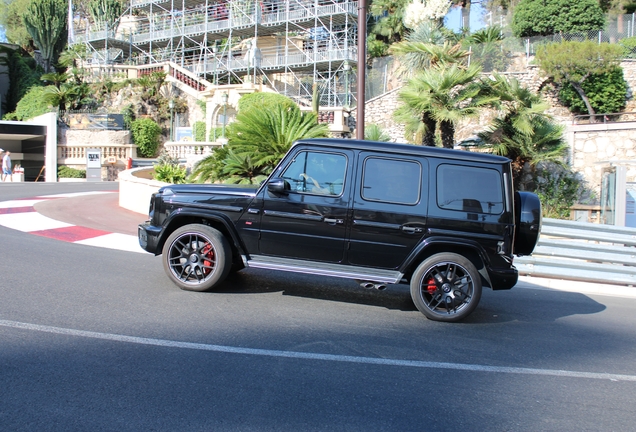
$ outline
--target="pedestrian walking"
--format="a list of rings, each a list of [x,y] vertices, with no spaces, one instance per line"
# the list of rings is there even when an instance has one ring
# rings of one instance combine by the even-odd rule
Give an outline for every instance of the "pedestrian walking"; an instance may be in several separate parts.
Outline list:
[[[10,155],[10,151],[5,151],[4,155],[2,158],[2,181],[5,182],[8,175],[9,177],[10,175],[11,182],[13,181],[12,174],[12,167]]]

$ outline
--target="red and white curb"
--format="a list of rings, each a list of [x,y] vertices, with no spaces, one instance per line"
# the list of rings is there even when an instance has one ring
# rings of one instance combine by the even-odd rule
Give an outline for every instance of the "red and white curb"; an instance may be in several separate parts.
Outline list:
[[[101,194],[114,192],[84,192],[82,193],[75,193],[41,196],[29,199],[23,199],[4,201],[0,202],[0,226],[45,237],[73,243],[133,252],[146,253],[139,245],[137,236],[116,233],[112,233],[100,230],[68,224],[68,223],[49,218],[37,212],[34,207],[36,203],[53,199],[68,198],[79,196]]]

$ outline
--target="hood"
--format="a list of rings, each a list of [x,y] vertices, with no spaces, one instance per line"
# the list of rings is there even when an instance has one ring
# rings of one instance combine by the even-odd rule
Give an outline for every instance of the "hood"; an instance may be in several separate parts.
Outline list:
[[[180,184],[178,185],[171,185],[162,187],[158,193],[164,196],[177,195],[196,195],[200,194],[209,195],[228,195],[250,197],[255,196],[256,192],[260,185],[240,185],[218,184]]]

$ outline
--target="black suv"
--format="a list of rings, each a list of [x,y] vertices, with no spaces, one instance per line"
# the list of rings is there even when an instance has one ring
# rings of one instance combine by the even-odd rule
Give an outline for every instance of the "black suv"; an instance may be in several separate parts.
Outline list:
[[[513,193],[510,159],[479,153],[409,145],[338,139],[309,139],[296,142],[267,180],[258,186],[206,185],[172,185],[161,188],[151,199],[149,220],[139,226],[138,237],[143,249],[156,255],[163,254],[163,264],[168,277],[184,290],[202,291],[217,287],[230,272],[252,267],[354,279],[366,288],[384,289],[387,284],[409,283],[412,298],[417,308],[430,319],[441,321],[457,321],[469,315],[478,305],[483,285],[495,290],[510,289],[517,282],[518,274],[513,264],[513,255],[528,255],[534,250],[541,224],[541,204],[534,193]]]

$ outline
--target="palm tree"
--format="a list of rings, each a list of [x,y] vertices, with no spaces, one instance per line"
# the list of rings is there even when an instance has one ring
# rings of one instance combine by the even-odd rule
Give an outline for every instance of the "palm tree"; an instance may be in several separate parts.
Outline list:
[[[67,81],[70,77],[69,73],[64,72],[62,73],[53,72],[44,74],[39,78],[43,81],[50,83],[58,89],[60,89],[61,85]]]
[[[327,137],[328,125],[318,124],[314,113],[302,113],[296,105],[279,104],[264,110],[257,106],[239,111],[235,121],[227,129],[228,145],[202,160],[194,168],[190,181],[201,182],[222,180],[234,183],[251,183],[259,181],[269,174],[295,141],[305,138]]]
[[[508,122],[512,122],[514,127],[518,129],[523,133],[530,134],[533,130],[533,122],[535,118],[540,117],[548,118],[545,112],[549,107],[549,104],[538,95],[522,85],[516,78],[508,78],[499,74],[493,74],[492,78],[483,80],[484,92],[495,97],[494,106],[502,112],[504,120]]]
[[[254,164],[272,170],[286,153],[295,141],[304,138],[311,138],[326,137],[328,133],[328,126],[324,124],[318,124],[315,114],[301,112],[297,106],[289,107],[279,105],[267,110],[255,108],[239,112],[235,121],[229,126],[227,135],[230,146],[237,155],[250,154]]]
[[[538,162],[551,162],[562,163],[562,158],[567,150],[567,145],[563,140],[563,128],[555,124],[545,112],[549,105],[538,95],[524,87],[514,78],[509,79],[499,74],[494,74],[492,79],[484,80],[484,91],[495,98],[494,106],[500,110],[501,116],[493,121],[492,125],[485,131],[477,135],[493,153],[509,157],[513,162],[513,178],[520,189],[524,190],[528,183],[523,176],[524,170],[527,166],[532,171]]]
[[[426,132],[422,144],[431,146],[434,142],[435,127],[439,125],[443,148],[454,148],[454,135],[456,123],[464,118],[478,115],[481,108],[492,105],[496,98],[483,92],[483,87],[477,82],[477,77],[481,71],[480,67],[475,65],[465,68],[457,64],[453,64],[449,66],[439,65],[430,68],[412,78],[398,96],[406,107],[400,110],[400,114],[408,113],[417,114],[418,119],[426,126]]]
[[[262,166],[257,165],[253,163],[249,154],[239,155],[235,154],[230,148],[227,156],[224,160],[224,166],[221,172],[225,178],[224,182],[231,184],[258,184],[267,178],[266,169]]]
[[[455,63],[464,63],[469,53],[461,48],[460,44],[447,40],[441,31],[439,26],[427,23],[424,23],[420,25],[402,41],[391,46],[390,52],[400,57],[402,74],[411,74],[415,71],[421,71],[431,66],[443,64],[448,65]]]
[[[365,126],[365,135],[364,139],[367,140],[372,141],[389,142],[391,138],[381,127],[376,124],[370,124]]]
[[[533,130],[531,134],[522,133],[519,129],[515,128],[511,122],[507,122],[503,119],[496,119],[490,129],[485,132],[479,133],[478,137],[484,141],[494,154],[505,156],[512,160],[513,182],[518,190],[528,190],[529,178],[523,174],[528,170],[533,171],[537,164],[541,162],[552,162],[563,165],[563,157],[567,151],[568,147],[563,138],[564,127],[555,123],[549,119],[537,117],[533,122]]]

